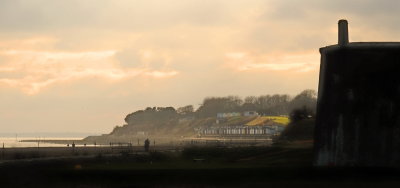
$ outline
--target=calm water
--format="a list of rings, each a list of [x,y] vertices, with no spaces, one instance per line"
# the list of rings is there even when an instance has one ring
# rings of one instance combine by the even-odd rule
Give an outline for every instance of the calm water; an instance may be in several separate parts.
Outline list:
[[[73,140],[82,139],[82,137],[67,137],[69,138],[61,137],[51,137],[45,138],[31,137],[17,137],[19,138],[13,137],[0,137],[0,148],[3,147],[3,143],[5,148],[27,147],[38,147],[38,142],[18,142],[21,140],[67,140]],[[67,145],[63,144],[55,144],[49,143],[39,142],[39,147],[64,147]]]

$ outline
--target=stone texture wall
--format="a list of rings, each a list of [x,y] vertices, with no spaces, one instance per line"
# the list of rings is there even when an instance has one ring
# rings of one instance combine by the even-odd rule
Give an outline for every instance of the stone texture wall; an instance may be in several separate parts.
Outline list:
[[[351,165],[362,166],[400,166],[400,43],[351,43],[344,46],[337,45],[321,48],[321,63],[315,135],[315,165],[322,166],[328,165],[343,166]]]

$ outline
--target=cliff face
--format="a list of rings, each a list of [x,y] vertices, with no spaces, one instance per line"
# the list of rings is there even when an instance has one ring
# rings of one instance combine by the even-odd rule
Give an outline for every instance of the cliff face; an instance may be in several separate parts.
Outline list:
[[[321,63],[315,135],[315,165],[349,165],[372,166],[385,166],[400,165],[400,47],[400,43],[351,43],[343,46],[332,46],[321,49]]]
[[[244,125],[258,118],[256,116],[252,117],[239,116],[237,117],[227,118],[224,122],[216,124],[216,118],[212,117],[204,118],[182,117],[178,118],[174,117],[160,121],[157,119],[150,119],[134,121],[130,121],[130,123],[120,127],[115,127],[111,133],[100,136],[92,136],[85,138],[85,141],[90,142],[94,142],[106,144],[110,142],[136,142],[138,139],[143,140],[147,138],[155,139],[159,142],[168,143],[179,140],[183,138],[198,136],[197,135],[196,129],[201,129],[213,127],[220,127]],[[260,125],[273,125],[277,124],[281,125],[280,119],[276,120],[276,118],[267,122],[261,122]],[[275,116],[269,116],[273,118]]]
[[[202,124],[207,124],[207,120],[202,119],[192,120],[187,120],[174,118],[172,119],[166,120],[162,122],[154,121],[149,121],[127,124],[121,127],[116,128],[109,134],[115,136],[135,136],[146,135],[156,137],[172,137],[193,136],[195,133],[194,129],[197,127],[204,125]],[[216,120],[214,119],[212,123]]]
[[[134,141],[138,139],[151,138],[161,140],[164,142],[170,142],[168,141],[179,139],[183,137],[190,137],[196,135],[195,128],[198,128],[208,126],[213,126],[215,123],[215,118],[202,118],[198,119],[188,118],[178,118],[174,117],[169,119],[165,119],[162,121],[157,120],[159,119],[149,120],[133,121],[123,126],[119,127],[115,127],[111,133],[100,136],[92,136],[85,138],[86,141],[95,142],[93,141],[105,143],[112,142],[127,142]]]

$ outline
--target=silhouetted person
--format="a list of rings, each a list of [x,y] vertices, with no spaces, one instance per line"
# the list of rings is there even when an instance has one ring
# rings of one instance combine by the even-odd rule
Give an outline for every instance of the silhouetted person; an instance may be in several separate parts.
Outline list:
[[[75,143],[73,141],[72,145],[73,153],[75,149]]]
[[[149,150],[150,143],[149,139],[146,139],[144,143],[144,147],[146,152],[150,151]]]

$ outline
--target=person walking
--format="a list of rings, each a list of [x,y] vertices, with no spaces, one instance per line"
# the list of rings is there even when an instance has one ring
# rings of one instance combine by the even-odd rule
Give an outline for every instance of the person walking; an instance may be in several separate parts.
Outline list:
[[[144,148],[147,153],[149,150],[150,144],[150,140],[148,139],[146,139],[144,143]]]

